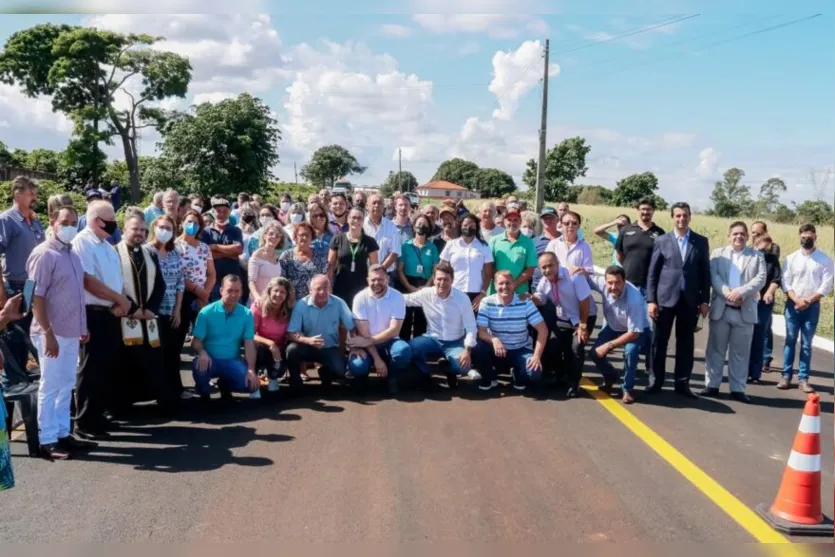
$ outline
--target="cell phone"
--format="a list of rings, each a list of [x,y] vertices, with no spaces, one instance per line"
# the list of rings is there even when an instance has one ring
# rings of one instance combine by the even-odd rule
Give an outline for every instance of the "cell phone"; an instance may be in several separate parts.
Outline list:
[[[27,314],[31,311],[36,283],[37,282],[28,278],[25,282],[23,289],[23,298],[21,311],[23,314]]]

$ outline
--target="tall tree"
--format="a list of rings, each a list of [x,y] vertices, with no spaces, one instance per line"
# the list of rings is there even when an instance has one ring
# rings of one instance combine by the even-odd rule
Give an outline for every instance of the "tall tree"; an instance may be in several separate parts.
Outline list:
[[[568,194],[568,188],[578,178],[585,175],[588,170],[586,163],[586,158],[592,147],[581,137],[573,137],[564,140],[549,150],[546,155],[544,192],[546,201],[553,202],[565,200]],[[529,159],[522,180],[532,189],[536,187],[537,163],[535,159]]]
[[[482,198],[498,198],[503,197],[512,193],[517,189],[515,182],[512,176],[505,172],[494,168],[487,168],[476,171],[471,178],[471,188],[480,193]]]
[[[165,113],[151,103],[170,97],[184,97],[191,77],[191,67],[187,59],[179,55],[149,48],[162,39],[143,34],[123,34],[92,28],[63,25],[42,24],[13,34],[7,41],[0,56],[0,81],[20,85],[28,96],[52,95],[53,109],[72,116],[76,121],[76,132],[91,126],[93,133],[85,132],[88,138],[98,142],[99,122],[104,126],[104,138],[120,137],[129,171],[132,196],[139,199],[140,188],[137,146],[137,131],[160,123]]]
[[[617,186],[610,200],[611,205],[622,207],[633,207],[641,198],[653,195],[658,188],[658,178],[651,172],[645,172],[643,173],[630,175],[617,182]]]
[[[745,172],[738,168],[729,168],[723,175],[723,180],[715,183],[714,189],[710,197],[714,204],[712,214],[722,217],[736,217],[748,214],[752,207],[752,202],[750,196],[750,188],[740,182],[745,175]]]
[[[419,185],[419,184],[415,176],[409,171],[399,171],[397,172],[391,172],[382,185],[381,188],[385,188],[386,191],[391,192],[399,191],[402,192],[410,192],[415,190]]]
[[[310,160],[301,170],[301,174],[304,179],[319,187],[332,187],[336,180],[354,174],[361,174],[365,172],[366,167],[361,166],[355,156],[342,146],[338,145],[329,145],[321,147],[315,151]]]
[[[476,163],[460,158],[452,158],[441,163],[431,181],[446,181],[473,189],[473,177],[477,174],[480,169]]]
[[[186,190],[204,195],[219,194],[232,194],[240,191],[259,192],[267,188],[267,182],[272,176],[271,169],[279,160],[277,145],[281,137],[277,122],[272,118],[270,109],[260,100],[248,94],[242,94],[234,99],[227,99],[217,103],[204,103],[193,107],[191,111],[174,117],[163,129],[163,142],[159,144],[162,151],[161,157],[169,167],[182,169]]]
[[[58,178],[61,183],[73,190],[81,192],[85,184],[101,176],[104,172],[107,158],[106,154],[98,147],[98,142],[90,137],[94,132],[92,128],[87,127],[81,130],[81,135],[71,139],[67,147],[59,156],[57,170]]]
[[[786,192],[788,188],[782,179],[776,177],[772,177],[761,186],[757,202],[759,213],[771,214],[777,207],[781,193]]]
[[[810,223],[818,225],[825,224],[830,226],[835,224],[835,215],[833,215],[833,209],[831,205],[825,201],[821,200],[809,200],[802,203],[796,207],[797,219],[804,223]]]
[[[59,157],[59,153],[48,149],[38,148],[29,152],[26,159],[25,167],[30,170],[41,172],[54,174],[57,172]]]

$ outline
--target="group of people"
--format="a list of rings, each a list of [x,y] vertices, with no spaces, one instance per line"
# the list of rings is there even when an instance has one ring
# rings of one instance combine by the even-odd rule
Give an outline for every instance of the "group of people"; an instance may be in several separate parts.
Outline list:
[[[0,215],[0,250],[4,256],[2,298],[18,294],[28,281],[35,281],[32,314],[17,319],[6,337],[6,365],[26,366],[29,337],[40,362],[38,423],[43,457],[59,461],[101,440],[135,402],[154,400],[165,415],[174,415],[182,398],[197,396],[208,402],[215,387],[224,398],[238,391],[259,399],[262,388],[275,393],[285,378],[291,394],[299,394],[314,367],[325,390],[336,380],[362,389],[372,372],[395,394],[405,373],[415,371],[428,389],[436,388],[433,374],[446,375],[450,388],[465,376],[486,393],[497,388],[499,376],[509,376],[514,390],[547,385],[563,389],[567,398],[578,397],[587,352],[604,379],[601,388],[611,393],[620,382],[623,403],[633,403],[639,359],[644,354],[649,380],[646,394],[660,392],[664,383],[669,339],[676,331],[675,392],[690,398],[695,331],[709,319],[705,396],[717,395],[727,357],[731,396],[746,402],[745,384],[760,378],[770,344],[770,317],[778,287],[787,292],[787,337],[780,388],[790,387],[797,337],[802,336],[798,385],[808,391],[809,363],[821,299],[833,289],[832,260],[815,247],[815,227],[800,227],[800,247],[782,263],[762,221],[753,224],[754,246],[749,246],[748,225],[738,221],[729,226],[729,245],[710,252],[707,239],[690,229],[691,211],[686,202],[672,205],[673,230],[666,233],[655,224],[653,199],[640,200],[634,224],[626,215],[594,231],[613,243],[613,260],[602,275],[595,273],[592,251],[581,229],[582,217],[563,202],[534,214],[514,195],[497,204],[486,200],[472,213],[459,200],[414,207],[408,197],[320,192],[303,202],[284,195],[276,206],[242,192],[234,204],[223,198],[182,197],[175,191],[159,192],[147,208],[127,207],[121,231],[113,207],[100,187],[87,190],[85,215],[60,196],[48,200],[48,227],[44,228],[32,210],[38,185],[23,177],[13,181],[14,206]],[[181,354],[188,345],[192,351],[193,393],[181,381]],[[597,292],[605,325],[592,341],[599,310],[593,292]],[[616,369],[613,351],[623,350],[622,370]],[[73,391],[75,396],[74,430],[70,430]]]

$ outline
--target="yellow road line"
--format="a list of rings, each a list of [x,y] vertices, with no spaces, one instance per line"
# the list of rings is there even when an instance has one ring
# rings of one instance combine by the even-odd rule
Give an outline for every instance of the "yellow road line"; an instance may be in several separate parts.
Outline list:
[[[791,544],[791,541],[773,529],[758,515],[638,418],[623,406],[621,402],[612,398],[606,393],[600,390],[588,379],[584,377],[582,385],[585,390],[613,416],[681,474],[760,543],[779,544]],[[794,543],[792,548],[782,547],[774,550],[781,555],[809,555],[803,547]]]

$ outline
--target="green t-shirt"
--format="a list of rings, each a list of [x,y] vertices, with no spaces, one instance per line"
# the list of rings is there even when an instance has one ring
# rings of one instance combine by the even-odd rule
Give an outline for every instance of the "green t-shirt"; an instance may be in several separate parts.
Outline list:
[[[519,237],[514,241],[509,240],[506,232],[490,238],[489,245],[494,259],[495,271],[510,271],[515,281],[528,267],[536,267],[538,263],[538,258],[533,240],[520,232]],[[527,282],[516,287],[516,294],[529,293],[529,286]],[[489,287],[488,295],[496,292],[494,280]]]

